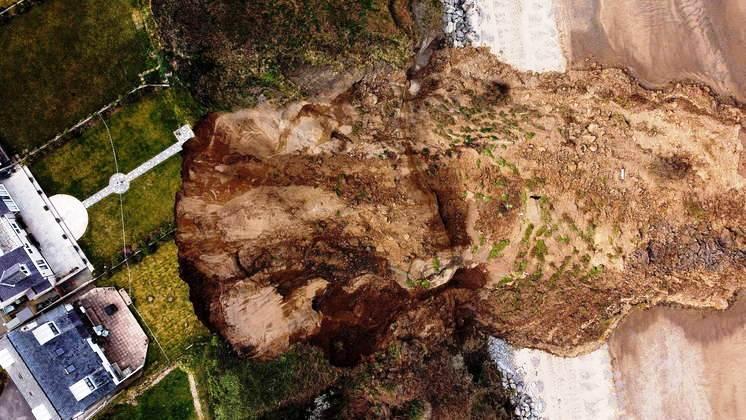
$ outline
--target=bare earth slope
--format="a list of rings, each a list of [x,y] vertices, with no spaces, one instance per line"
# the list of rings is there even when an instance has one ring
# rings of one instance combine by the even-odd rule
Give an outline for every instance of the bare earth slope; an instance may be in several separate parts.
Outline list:
[[[309,341],[322,346],[337,364],[352,364],[394,340],[431,341],[471,320],[488,332],[505,337],[518,345],[545,348],[564,355],[591,349],[633,305],[672,301],[697,306],[725,307],[733,292],[746,284],[746,204],[742,109],[717,104],[706,92],[692,86],[659,92],[647,92],[618,70],[572,71],[565,75],[522,74],[505,67],[484,50],[438,50],[427,67],[408,76],[396,70],[373,71],[332,99],[297,103],[278,109],[266,105],[230,114],[213,114],[199,125],[196,140],[187,146],[183,169],[184,183],[177,202],[178,242],[183,277],[189,281],[198,314],[242,353],[264,358],[278,355],[292,342]]]
[[[580,66],[588,58],[606,65],[628,67],[640,79],[652,86],[659,86],[672,81],[693,80],[705,83],[726,96],[733,96],[742,102],[746,101],[746,31],[743,24],[746,19],[746,2],[739,0],[639,0],[628,1],[607,0],[557,0],[558,18],[570,61]]]

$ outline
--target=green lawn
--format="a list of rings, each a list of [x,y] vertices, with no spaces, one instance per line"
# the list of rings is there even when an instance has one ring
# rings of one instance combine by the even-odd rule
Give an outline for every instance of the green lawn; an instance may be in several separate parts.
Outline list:
[[[131,249],[137,249],[143,246],[146,241],[150,242],[173,228],[175,195],[181,185],[181,155],[176,155],[152,169],[132,182],[128,191],[122,195],[127,243]],[[122,260],[122,224],[120,214],[120,195],[113,194],[89,208],[89,225],[86,233],[79,241],[95,268],[100,272],[106,266],[111,267]]]
[[[186,122],[193,123],[198,115],[197,106],[188,93],[180,89],[174,88],[153,93],[141,98],[133,103],[125,104],[106,120],[117,154],[119,171],[125,174],[174,143],[176,139],[171,132]],[[31,170],[44,189],[51,194],[63,193],[72,195],[83,200],[107,185],[109,177],[116,172],[110,141],[105,125],[98,120],[96,125],[88,129],[78,138],[73,139],[43,158],[32,164]]]
[[[176,245],[172,241],[161,245],[159,249],[136,264],[131,264],[132,296],[139,315],[148,326],[170,358],[174,359],[180,356],[187,346],[206,337],[209,333],[202,323],[197,319],[190,301],[188,285],[179,277]],[[98,284],[101,285],[112,285],[129,290],[130,282],[126,269],[122,269],[110,278]],[[156,343],[151,342],[151,348],[159,353]]]
[[[12,152],[19,152],[42,144],[80,119],[139,84],[138,74],[148,67],[150,44],[146,31],[137,28],[132,17],[136,15],[137,0],[52,0],[36,5],[27,12],[14,18],[7,24],[0,26],[0,105],[0,142]]]
[[[187,420],[196,418],[187,375],[183,370],[175,369],[159,382],[137,398],[136,404],[118,404],[110,408],[98,417],[103,419],[124,420],[143,420],[147,419],[168,420]]]

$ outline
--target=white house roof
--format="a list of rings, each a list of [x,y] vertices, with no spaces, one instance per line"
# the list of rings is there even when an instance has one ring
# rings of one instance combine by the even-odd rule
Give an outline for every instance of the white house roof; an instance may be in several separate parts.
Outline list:
[[[36,338],[40,345],[43,345],[58,335],[59,335],[59,331],[55,325],[51,322],[49,322],[41,325],[33,330],[32,332],[35,338]]]
[[[15,363],[15,360],[10,352],[6,349],[2,349],[1,351],[0,349],[0,367],[1,367],[5,370],[6,370]]]
[[[86,377],[71,385],[69,388],[76,400],[80,401],[92,393],[95,389],[90,378]]]
[[[32,409],[32,413],[34,416],[36,420],[48,420],[52,419],[52,416],[49,411],[45,405],[40,405],[38,406],[37,406]]]

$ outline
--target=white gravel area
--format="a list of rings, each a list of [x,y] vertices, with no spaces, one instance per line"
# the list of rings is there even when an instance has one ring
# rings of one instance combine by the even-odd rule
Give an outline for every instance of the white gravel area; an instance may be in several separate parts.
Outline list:
[[[479,45],[487,46],[501,60],[521,70],[527,71],[544,72],[554,71],[563,72],[566,68],[566,60],[562,50],[557,22],[555,18],[555,8],[553,0],[482,0],[478,3],[481,10],[481,18],[477,32],[479,36]]]
[[[490,343],[490,353],[499,370],[514,382],[506,384],[516,394],[515,399],[519,402],[516,414],[520,419],[532,419],[539,418],[555,420],[602,420],[619,418],[619,408],[615,392],[611,361],[608,346],[604,345],[593,353],[571,358],[559,357],[543,351],[531,349],[515,348],[498,338],[491,338]]]
[[[556,15],[555,0],[444,0],[445,13],[444,20],[445,31],[454,46],[458,47],[467,45],[488,47],[500,60],[522,71],[549,72],[564,72],[567,67],[567,61],[561,42]]]

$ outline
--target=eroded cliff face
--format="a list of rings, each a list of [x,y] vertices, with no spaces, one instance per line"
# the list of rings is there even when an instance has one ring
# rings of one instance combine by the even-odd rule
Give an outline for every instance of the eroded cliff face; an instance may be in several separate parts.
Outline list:
[[[183,172],[184,182],[176,207],[180,263],[199,316],[243,354],[264,358],[277,356],[293,342],[306,341],[320,345],[337,364],[351,365],[394,340],[428,343],[469,324],[523,346],[537,347],[568,355],[589,349],[634,305],[670,301],[723,308],[735,290],[746,285],[746,165],[742,109],[718,104],[704,90],[691,85],[654,93],[643,89],[618,70],[572,71],[565,75],[524,74],[511,70],[482,49],[436,51],[429,64],[414,72],[380,69],[349,85],[335,87],[326,97],[277,108],[267,105],[234,113],[209,115],[197,128],[197,138],[186,146]]]

